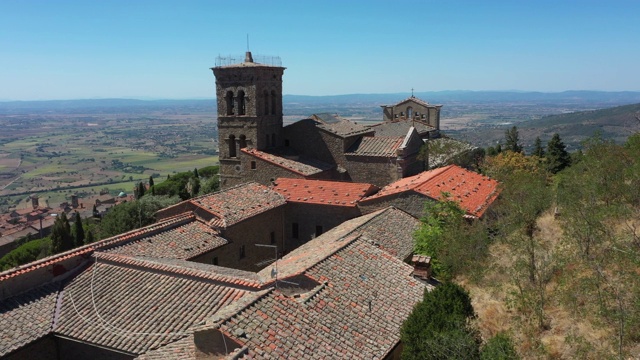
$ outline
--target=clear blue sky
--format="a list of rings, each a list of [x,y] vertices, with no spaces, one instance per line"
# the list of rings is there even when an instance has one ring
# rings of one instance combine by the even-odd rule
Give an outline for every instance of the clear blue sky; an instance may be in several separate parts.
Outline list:
[[[156,98],[205,98],[214,96],[215,81],[210,69],[218,55],[243,54],[246,49],[246,34],[250,35],[250,47],[253,53],[280,56],[285,67],[284,94],[315,95],[366,93],[453,90],[513,90],[538,91],[589,90],[640,90],[640,1],[591,0],[559,1],[452,1],[448,0],[384,1],[327,0],[255,1],[251,0],[197,1],[0,0],[0,100],[65,99],[119,97]]]

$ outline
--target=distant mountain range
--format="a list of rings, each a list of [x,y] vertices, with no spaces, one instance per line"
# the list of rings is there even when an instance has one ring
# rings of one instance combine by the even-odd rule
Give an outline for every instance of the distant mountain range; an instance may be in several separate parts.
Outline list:
[[[634,103],[640,103],[640,92],[628,91],[616,92],[592,91],[536,92],[512,91],[434,91],[432,92],[416,92],[415,96],[431,103],[456,103],[461,102],[472,103],[534,102],[563,104],[578,103],[583,103],[611,104],[611,106]],[[205,106],[211,109],[212,102],[216,103],[214,97],[210,99],[173,100],[145,100],[116,98],[112,99],[45,100],[41,101],[0,101],[0,111],[39,110],[49,109],[54,110],[88,108],[103,108],[126,107],[138,108],[188,106]],[[411,96],[411,93],[387,93],[385,94],[355,94],[320,96],[294,95],[283,95],[283,101],[285,105],[307,105],[316,106],[320,104],[348,105],[367,104],[391,104]]]
[[[603,138],[613,140],[618,143],[622,143],[632,134],[640,131],[640,121],[635,117],[640,117],[640,103],[607,108],[598,110],[580,111],[562,114],[544,116],[540,118],[514,123],[495,125],[491,124],[450,132],[451,136],[462,138],[476,145],[485,147],[500,142],[504,142],[505,130],[512,126],[517,126],[521,140],[527,150],[532,149],[535,138],[539,137],[545,142],[551,138],[554,133],[558,133],[569,150],[575,150],[581,147],[581,143],[588,138],[599,132]]]

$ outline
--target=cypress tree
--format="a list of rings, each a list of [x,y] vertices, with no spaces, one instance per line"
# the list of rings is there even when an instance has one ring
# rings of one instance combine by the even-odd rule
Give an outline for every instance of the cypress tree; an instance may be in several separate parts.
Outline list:
[[[571,158],[567,151],[565,146],[561,140],[559,134],[555,133],[550,141],[548,142],[547,147],[546,162],[547,160],[547,170],[553,174],[557,173],[565,168],[570,165]]]
[[[154,186],[154,181],[152,176],[150,176],[149,179],[149,186],[152,187]]]
[[[518,153],[524,151],[520,143],[519,145],[519,133],[516,126],[513,126],[512,128],[505,131],[505,150],[509,150]]]
[[[198,169],[196,168],[194,168],[194,176],[195,178],[199,178],[199,176]]]
[[[88,231],[87,234],[85,242],[87,244],[93,243],[95,241],[93,233],[90,231]]]
[[[139,199],[143,197],[145,193],[145,187],[142,181],[138,184],[137,195],[137,199]]]
[[[85,235],[81,218],[79,213],[77,211],[75,214],[74,230],[74,234],[75,246],[80,246],[84,244],[85,242]]]
[[[73,240],[70,231],[70,226],[66,215],[63,211],[56,219],[52,228],[50,237],[52,242],[52,251],[54,254],[69,250],[73,248]]]
[[[532,155],[536,156],[540,158],[543,158],[545,154],[540,137],[536,137],[534,144],[534,147]]]

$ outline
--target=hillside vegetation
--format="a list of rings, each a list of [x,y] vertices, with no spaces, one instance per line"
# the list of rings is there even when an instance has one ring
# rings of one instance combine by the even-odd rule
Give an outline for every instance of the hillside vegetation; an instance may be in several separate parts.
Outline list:
[[[640,133],[636,133],[620,145],[596,135],[583,143],[583,153],[572,154],[570,167],[558,166],[548,147],[545,156],[526,156],[520,152],[506,151],[485,159],[481,166],[483,172],[501,181],[502,190],[499,198],[483,220],[470,223],[461,220],[457,211],[446,203],[429,206],[422,228],[416,233],[417,249],[431,253],[436,277],[441,280],[452,279],[469,291],[477,318],[473,320],[482,343],[491,344],[498,337],[506,337],[512,341],[520,357],[526,359],[624,359],[640,357]]]

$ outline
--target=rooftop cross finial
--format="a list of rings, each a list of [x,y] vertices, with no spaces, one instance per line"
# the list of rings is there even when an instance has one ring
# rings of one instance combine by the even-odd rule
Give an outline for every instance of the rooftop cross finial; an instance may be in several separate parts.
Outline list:
[[[411,89],[412,93],[411,96],[413,99],[414,95],[414,88]]]

